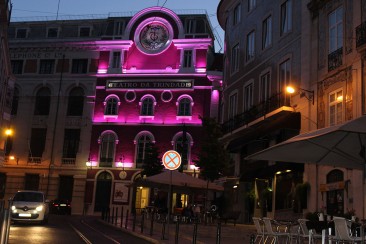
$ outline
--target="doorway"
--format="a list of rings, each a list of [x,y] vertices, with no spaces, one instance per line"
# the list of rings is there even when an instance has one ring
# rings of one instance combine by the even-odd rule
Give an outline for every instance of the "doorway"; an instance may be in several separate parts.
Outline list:
[[[100,212],[105,209],[109,207],[110,201],[111,192],[112,178],[111,174],[105,171],[98,175],[97,180],[96,186],[95,201],[94,211],[96,212]]]
[[[72,201],[73,189],[74,180],[73,176],[70,176],[60,175],[59,179],[59,183],[58,198],[59,199]]]

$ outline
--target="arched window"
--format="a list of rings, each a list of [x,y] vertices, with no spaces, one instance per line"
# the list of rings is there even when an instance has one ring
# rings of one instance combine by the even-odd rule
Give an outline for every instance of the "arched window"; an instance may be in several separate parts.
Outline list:
[[[182,164],[183,169],[186,170],[188,169],[188,163],[190,162],[191,146],[192,139],[190,135],[184,131],[180,133],[173,139],[174,143],[174,150],[178,152],[181,156]]]
[[[192,112],[192,106],[191,108],[192,101],[191,99],[187,97],[182,97],[184,98],[179,99],[178,104],[178,116],[191,116]]]
[[[15,88],[13,94],[12,107],[11,111],[11,115],[16,115],[17,113],[19,101],[19,89],[17,88]]]
[[[145,116],[152,116],[154,115],[154,111],[155,99],[151,96],[144,96],[141,100],[140,105],[141,103],[141,110],[140,115]]]
[[[103,133],[100,139],[100,149],[99,166],[102,167],[112,167],[113,161],[114,163],[115,147],[117,138],[115,134],[111,132]]]
[[[104,115],[118,115],[118,107],[120,104],[120,103],[117,97],[113,96],[111,96],[107,98],[105,102],[105,108]]]
[[[84,100],[84,90],[80,87],[75,87],[70,91],[68,99],[67,115],[70,116],[82,116],[83,112]]]
[[[139,133],[136,140],[135,139],[136,145],[136,168],[142,168],[144,163],[144,161],[147,155],[147,152],[152,145],[154,140],[154,139],[151,133],[147,132],[142,132],[144,133]]]
[[[327,202],[326,200],[327,205],[326,207],[328,216],[329,215],[335,215],[339,216],[343,214],[344,212],[344,189],[341,187],[337,187],[338,185],[342,185],[344,181],[344,173],[340,170],[336,169],[331,171],[327,174],[326,180],[327,178],[327,184],[332,184],[333,187],[326,192],[327,194]],[[339,184],[334,184],[338,182]]]
[[[35,106],[34,115],[49,115],[51,96],[50,98],[51,93],[49,89],[50,88],[44,87],[42,88],[40,88],[37,93],[36,96]]]

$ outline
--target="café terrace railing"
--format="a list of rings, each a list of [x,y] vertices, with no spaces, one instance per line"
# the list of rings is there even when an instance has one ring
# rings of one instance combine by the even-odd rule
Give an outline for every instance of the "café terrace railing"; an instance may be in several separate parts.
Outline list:
[[[284,98],[286,97],[282,93],[278,93],[271,97],[265,101],[253,106],[253,107],[246,111],[242,113],[237,115],[233,118],[226,121],[221,125],[223,134],[229,133],[236,129],[237,129],[259,118],[264,116],[269,113],[283,106],[289,106],[289,100]]]

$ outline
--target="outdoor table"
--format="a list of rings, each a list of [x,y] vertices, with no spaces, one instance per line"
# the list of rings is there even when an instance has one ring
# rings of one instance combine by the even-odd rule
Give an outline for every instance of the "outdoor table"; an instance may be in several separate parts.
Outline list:
[[[327,230],[330,229],[332,230],[332,233],[336,233],[333,231],[335,231],[334,222],[332,221],[307,221],[306,224],[308,229],[311,230],[315,229],[315,231],[319,233],[321,232],[322,234],[322,244],[325,244],[325,239],[327,234]],[[309,236],[309,240],[311,239]],[[310,241],[309,242],[310,244]]]

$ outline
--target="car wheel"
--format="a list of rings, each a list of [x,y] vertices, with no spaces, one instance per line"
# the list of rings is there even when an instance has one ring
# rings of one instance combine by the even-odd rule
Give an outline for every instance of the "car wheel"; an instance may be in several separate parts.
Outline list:
[[[40,223],[43,225],[49,224],[48,223],[48,216],[45,216],[42,222]]]

